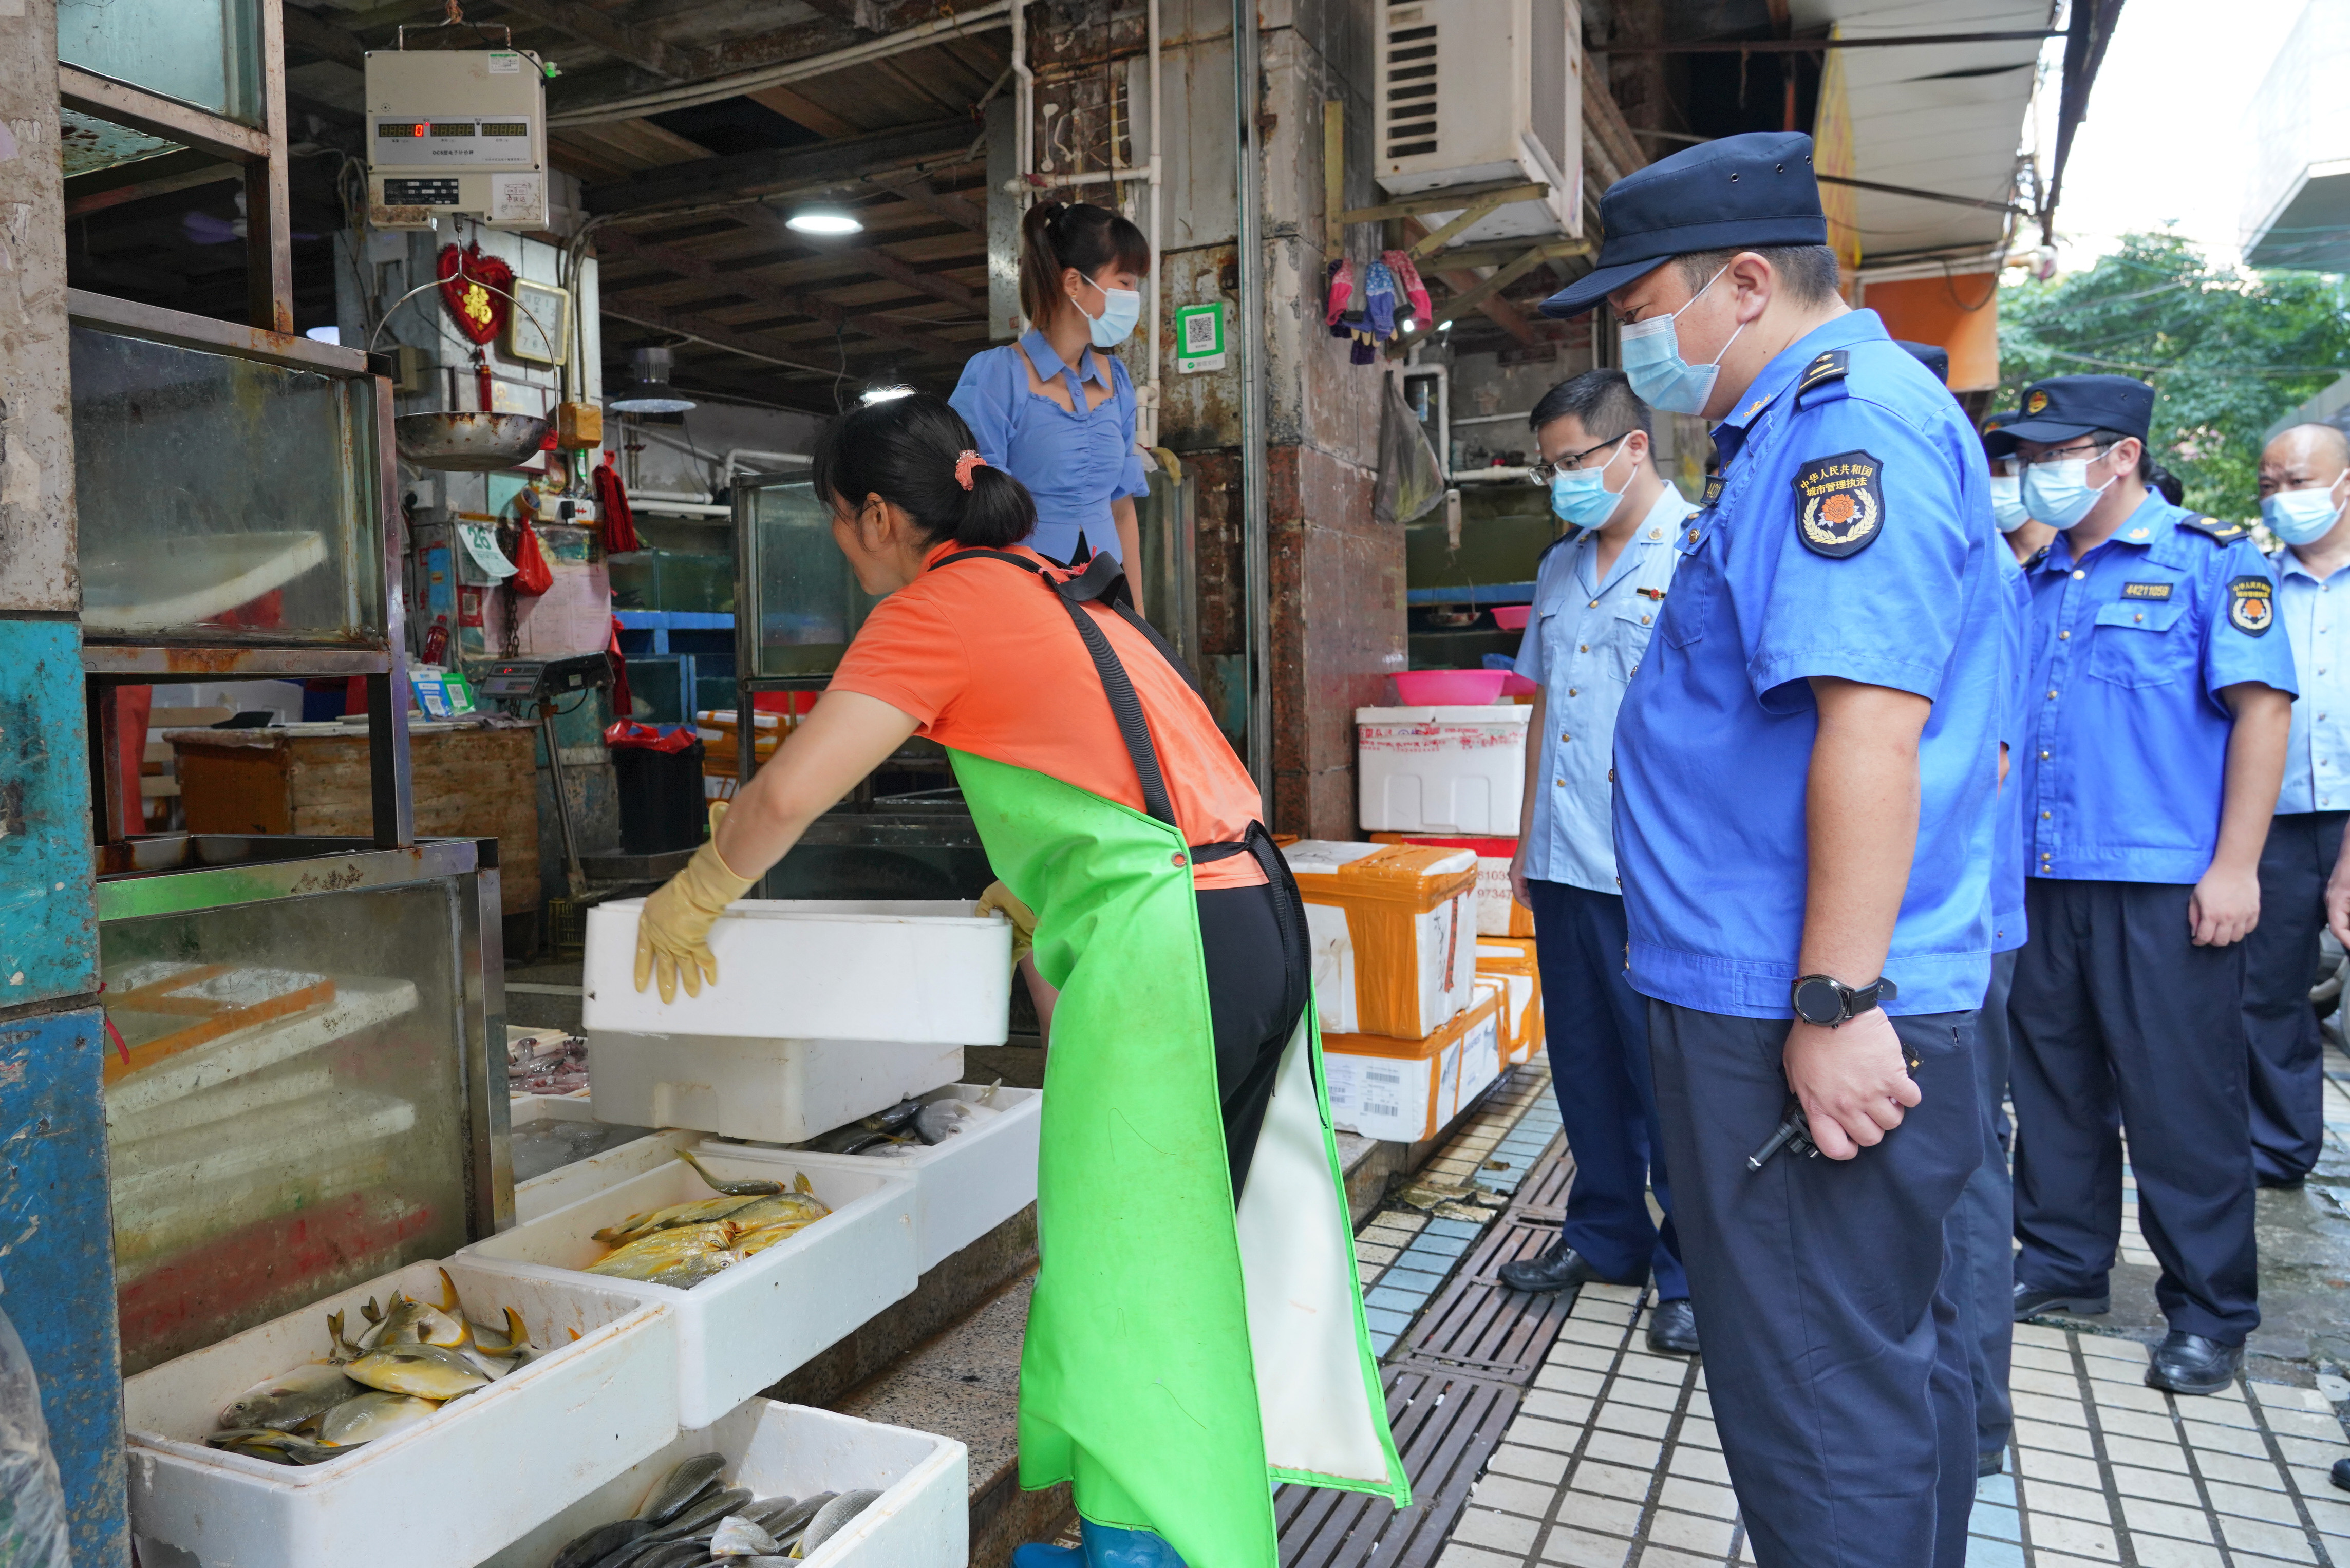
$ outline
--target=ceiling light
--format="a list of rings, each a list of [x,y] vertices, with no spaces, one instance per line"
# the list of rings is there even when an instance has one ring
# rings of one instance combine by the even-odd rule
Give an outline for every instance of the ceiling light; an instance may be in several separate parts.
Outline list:
[[[866,406],[870,406],[913,395],[915,389],[903,384],[869,388],[861,394],[860,402]]]
[[[666,347],[638,348],[630,352],[635,382],[625,396],[608,400],[608,408],[616,412],[644,414],[683,413],[697,406],[691,399],[682,396],[670,386],[671,350]]]
[[[1414,317],[1407,315],[1400,317],[1398,322],[1398,334],[1409,334],[1417,329],[1418,324]]]
[[[812,207],[795,212],[785,221],[787,227],[800,233],[822,235],[843,235],[860,232],[864,226],[858,219],[844,209],[834,207]]]

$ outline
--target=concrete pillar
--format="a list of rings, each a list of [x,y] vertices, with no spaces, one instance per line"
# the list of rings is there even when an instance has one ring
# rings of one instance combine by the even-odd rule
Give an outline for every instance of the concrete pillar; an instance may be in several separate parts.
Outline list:
[[[88,774],[76,575],[63,205],[53,0],[20,0],[0,6],[0,1302],[30,1351],[66,1490],[73,1562],[96,1568],[130,1563],[101,1064]]]

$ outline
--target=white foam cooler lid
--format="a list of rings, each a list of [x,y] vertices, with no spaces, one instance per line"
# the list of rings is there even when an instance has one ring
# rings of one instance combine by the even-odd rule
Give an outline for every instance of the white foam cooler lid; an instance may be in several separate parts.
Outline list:
[[[1303,840],[1286,846],[1284,854],[1294,872],[1326,874],[1378,851],[1400,846],[1378,844],[1336,841]],[[1461,849],[1429,866],[1430,875],[1470,869],[1476,864],[1477,857],[1471,850]],[[1434,846],[1413,846],[1405,847],[1430,848]]]
[[[1523,727],[1531,722],[1532,706],[1512,702],[1488,705],[1455,705],[1409,707],[1365,707],[1355,710],[1357,724],[1419,724],[1422,723],[1514,725]]]

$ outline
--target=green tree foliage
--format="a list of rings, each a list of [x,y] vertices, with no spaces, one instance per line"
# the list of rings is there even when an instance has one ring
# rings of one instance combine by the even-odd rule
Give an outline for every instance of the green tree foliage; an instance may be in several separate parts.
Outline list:
[[[2027,384],[2048,376],[2085,373],[2132,373],[2151,381],[2158,390],[2151,434],[2156,459],[2184,481],[2188,506],[2225,517],[2251,517],[2255,512],[2256,468],[2263,434],[2271,424],[2350,369],[2350,297],[2338,275],[2296,272],[2251,272],[2214,266],[2182,237],[2142,233],[2085,271],[2002,288],[2000,337],[2003,383],[1995,408],[2015,408]]]

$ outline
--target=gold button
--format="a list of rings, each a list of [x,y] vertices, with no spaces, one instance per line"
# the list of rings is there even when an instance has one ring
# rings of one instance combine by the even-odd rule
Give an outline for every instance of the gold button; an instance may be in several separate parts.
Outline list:
[[[1651,617],[1647,614],[1643,614],[1640,618],[1641,624],[1645,625],[1649,624]]]
[[[1589,601],[1587,607],[1596,607],[1598,602],[1596,598]]]
[[[1588,644],[1582,644],[1578,646],[1578,652],[1588,652]]]
[[[2144,619],[2143,612],[2138,612],[2134,617],[2134,620],[2138,623],[2143,623]]]
[[[1573,697],[1578,694],[1577,689],[1570,688],[1567,691],[1568,697]]]
[[[2077,569],[2072,573],[2072,576],[2076,580],[2084,579],[2085,576],[2085,571]]]
[[[2044,809],[2042,815],[2043,819],[2049,819],[2053,816],[2053,813]]]
[[[2048,699],[2053,701],[2056,699],[2058,695],[2057,691],[2053,689],[2048,692]]]
[[[2070,635],[2069,630],[2060,630],[2060,640],[2068,640]]]
[[[1571,734],[1565,732],[1562,732],[1562,742],[1571,742]]]
[[[1651,529],[1648,535],[1651,540],[1660,540],[1662,535],[1660,529]]]
[[[1558,787],[1564,787],[1565,782],[1563,777],[1555,779],[1555,785]]]
[[[1694,543],[1700,538],[1700,532],[1695,529],[1691,529],[1688,535],[1689,541]]]
[[[2052,753],[2046,750],[2042,750],[2039,754],[2041,760],[2048,760]]]
[[[1617,778],[1616,772],[1612,767],[1608,771],[1607,777],[1611,784],[1615,783]]]

